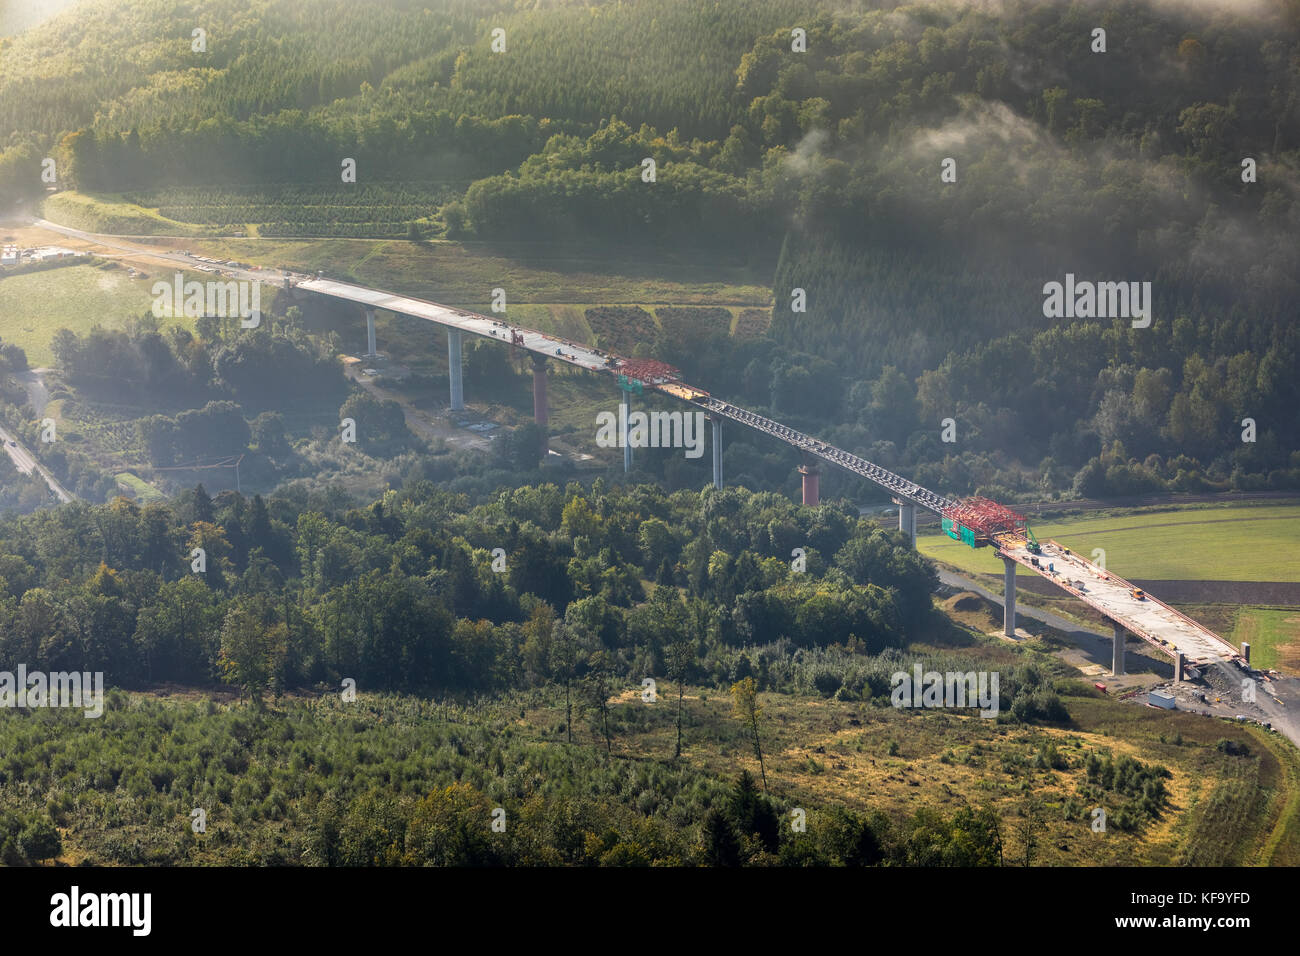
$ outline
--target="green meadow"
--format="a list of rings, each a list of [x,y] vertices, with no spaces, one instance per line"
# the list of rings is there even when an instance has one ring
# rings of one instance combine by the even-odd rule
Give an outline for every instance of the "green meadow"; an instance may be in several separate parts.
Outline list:
[[[11,276],[0,280],[0,340],[13,343],[23,348],[32,367],[50,366],[55,361],[49,345],[54,334],[61,327],[83,334],[94,326],[120,327],[150,311],[153,301],[148,280],[131,280],[124,270],[85,264]],[[171,320],[181,324],[192,324],[192,319]]]
[[[1095,548],[1105,550],[1105,566],[1122,577],[1165,580],[1300,581],[1300,561],[1295,560],[1300,532],[1300,505],[1230,505],[1135,511],[1030,524],[1041,542],[1050,538],[1090,559]],[[918,537],[918,549],[932,558],[971,573],[1002,575],[1002,566],[989,547],[976,550],[939,533]],[[1021,567],[1018,574],[1033,573]]]

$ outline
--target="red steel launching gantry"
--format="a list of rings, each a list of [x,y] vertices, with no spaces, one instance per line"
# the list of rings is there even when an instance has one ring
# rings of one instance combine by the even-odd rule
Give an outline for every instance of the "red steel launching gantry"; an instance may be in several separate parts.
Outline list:
[[[1010,534],[1027,536],[1027,522],[1025,516],[987,498],[975,496],[959,500],[944,508],[940,514],[946,519],[944,530],[955,538],[960,536],[953,533],[953,525],[969,530],[974,540],[967,543],[992,541],[997,535]]]
[[[640,381],[645,387],[680,382],[681,378],[680,370],[664,362],[652,359],[622,358],[615,361],[614,370],[619,374],[625,376],[630,381]]]

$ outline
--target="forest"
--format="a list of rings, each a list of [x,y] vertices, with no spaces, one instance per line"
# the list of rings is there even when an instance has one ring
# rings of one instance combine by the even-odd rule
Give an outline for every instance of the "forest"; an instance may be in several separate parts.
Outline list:
[[[895,537],[842,508],[800,509],[779,496],[734,490],[666,493],[649,486],[621,489],[526,485],[471,509],[463,497],[421,481],[360,509],[289,491],[266,499],[227,492],[211,499],[200,485],[170,503],[84,505],[6,518],[0,528],[0,659],[60,669],[78,660],[118,686],[229,680],[254,696],[351,676],[376,690],[493,691],[547,681],[560,667],[582,675],[593,658],[618,674],[663,673],[671,647],[689,641],[691,676],[722,681],[756,674],[762,686],[821,687],[826,683],[791,664],[799,651],[842,645],[867,655],[903,646],[910,636],[943,626],[930,609],[933,569]],[[885,677],[849,655],[832,690],[867,698],[887,692]],[[205,554],[201,573],[192,566],[195,548]]]
[[[934,569],[898,535],[837,507],[798,508],[778,496],[738,490],[666,493],[651,485],[616,490],[597,480],[595,487],[524,486],[477,507],[426,482],[363,507],[294,495],[209,497],[201,485],[169,503],[70,506],[0,519],[0,668],[102,669],[110,689],[102,723],[43,709],[3,721],[0,782],[15,795],[0,816],[0,859],[14,865],[56,857],[69,839],[96,862],[342,865],[1002,865],[1014,830],[1045,827],[1042,805],[1025,799],[1020,823],[985,805],[867,813],[834,802],[812,809],[807,831],[784,826],[795,805],[750,771],[725,774],[683,754],[683,719],[688,751],[752,752],[790,734],[767,717],[763,739],[741,719],[720,723],[699,713],[709,695],[754,702],[785,696],[834,702],[865,727],[890,715],[891,674],[916,661],[940,668],[976,668],[975,648],[942,647],[952,627],[931,605]],[[1120,832],[1134,832],[1166,812],[1168,770],[1096,750],[1048,747],[1033,728],[1070,725],[1069,696],[1084,693],[1029,657],[1003,668],[997,726],[1026,729],[1035,773],[1084,773],[1062,810],[1068,826],[1086,829],[1085,801],[1109,792]],[[131,690],[169,686],[206,689],[202,699],[156,700]],[[652,709],[620,692],[655,677],[664,706]],[[647,760],[625,759],[649,731],[669,750]],[[194,841],[187,816],[194,806],[212,808],[212,829]],[[514,823],[499,841],[485,822],[502,805]],[[999,773],[1021,775],[1024,757],[1005,752]]]
[[[0,45],[0,202],[40,195],[39,158],[55,156],[63,185],[150,201],[170,214],[216,225],[260,221],[271,234],[442,236],[480,241],[515,240],[738,253],[770,271],[775,302],[767,336],[731,349],[685,349],[670,335],[652,348],[699,384],[770,410],[845,447],[955,494],[979,491],[1009,498],[1291,488],[1300,484],[1296,407],[1297,191],[1300,142],[1300,17],[1295,0],[1229,7],[1121,2],[950,4],[725,2],[557,3],[535,11],[457,0],[217,2],[206,6],[208,49],[194,52],[188,15],[159,0],[118,7],[95,1]],[[1044,320],[1041,286],[1068,273],[1153,282],[1156,318],[1146,330],[1108,319]],[[357,159],[358,183],[339,182],[341,158]],[[1092,50],[1094,26],[1106,30],[1106,52]],[[506,52],[492,50],[490,30],[506,33]],[[941,163],[951,159],[956,180],[941,181]],[[806,311],[792,311],[794,290],[804,291]],[[645,158],[657,164],[653,182],[643,180]]]

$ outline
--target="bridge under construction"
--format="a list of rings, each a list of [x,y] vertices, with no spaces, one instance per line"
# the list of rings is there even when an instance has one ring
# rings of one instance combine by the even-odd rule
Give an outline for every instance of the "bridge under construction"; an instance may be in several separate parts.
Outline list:
[[[1039,544],[1022,515],[981,497],[956,500],[944,497],[863,458],[683,382],[679,370],[656,360],[629,358],[457,308],[321,277],[286,275],[283,281],[292,288],[356,302],[366,310],[369,353],[375,354],[374,310],[379,308],[432,321],[447,328],[452,409],[464,408],[461,379],[462,337],[467,331],[530,353],[533,359],[535,420],[546,428],[546,363],[553,361],[616,376],[625,405],[648,389],[703,409],[712,423],[713,483],[722,488],[722,424],[728,420],[781,441],[801,452],[802,501],[807,505],[819,504],[819,471],[822,462],[838,466],[887,490],[899,508],[899,525],[914,547],[917,508],[939,515],[945,533],[974,547],[991,546],[1004,562],[1004,632],[1015,635],[1016,569],[1022,565],[1094,608],[1112,623],[1114,638],[1112,673],[1123,674],[1126,637],[1130,633],[1173,659],[1175,680],[1182,680],[1190,669],[1244,660],[1235,648],[1207,628],[1126,581],[1052,541]],[[624,469],[631,469],[631,444],[624,433]]]
[[[313,293],[355,303],[365,311],[369,358],[377,355],[375,312],[376,308],[433,322],[447,330],[451,409],[463,409],[462,350],[465,333],[493,340],[532,356],[534,416],[544,435],[539,453],[546,454],[545,435],[548,418],[547,371],[550,362],[556,362],[616,377],[626,411],[633,397],[651,390],[704,410],[712,425],[713,484],[722,488],[722,426],[726,420],[769,436],[801,452],[802,502],[813,507],[819,503],[819,479],[821,463],[833,464],[870,481],[887,491],[899,508],[899,526],[914,547],[917,508],[939,515],[943,532],[976,548],[990,546],[1004,563],[1004,633],[1015,634],[1016,570],[1022,565],[1095,609],[1112,623],[1114,635],[1113,673],[1123,674],[1126,635],[1134,635],[1173,660],[1175,680],[1190,676],[1187,669],[1232,664],[1249,667],[1249,650],[1244,644],[1241,652],[1207,628],[1149,594],[1053,541],[1038,543],[1023,515],[982,497],[950,500],[863,458],[683,382],[679,370],[659,361],[627,357],[487,316],[425,300],[332,279],[282,270],[277,272],[175,251],[160,253],[122,244],[121,237],[104,237],[37,220],[41,227],[114,248],[233,279],[273,284],[300,294]],[[631,470],[632,447],[624,432],[624,470]]]

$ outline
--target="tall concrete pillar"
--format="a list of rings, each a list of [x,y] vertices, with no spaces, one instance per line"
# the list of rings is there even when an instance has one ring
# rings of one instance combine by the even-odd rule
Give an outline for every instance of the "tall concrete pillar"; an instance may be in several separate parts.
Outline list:
[[[1113,657],[1112,672],[1113,676],[1122,676],[1125,672],[1125,644],[1127,635],[1123,626],[1117,622],[1113,622]]]
[[[904,500],[895,498],[893,502],[899,506],[899,530],[906,533],[910,548],[915,549],[916,543],[916,529],[915,504]]]
[[[712,428],[712,448],[713,484],[715,488],[721,490],[723,486],[722,455],[722,418],[716,415],[711,418]]]
[[[802,477],[802,504],[814,507],[819,505],[819,477],[820,471],[818,465],[812,462],[808,462],[800,466],[798,470]]]
[[[448,328],[448,350],[450,393],[451,410],[464,410],[462,374],[462,331],[457,329]]]
[[[1249,665],[1251,661],[1251,645],[1247,642],[1242,642],[1241,649],[1244,660],[1247,665]]]
[[[1016,625],[1016,573],[1017,563],[1009,558],[1003,558],[1004,564],[1004,634],[1008,637],[1014,637]]]
[[[368,349],[365,357],[373,358],[377,355],[376,342],[375,313],[373,309],[366,309],[367,331],[367,337]]]
[[[545,460],[548,453],[548,436],[547,432],[549,415],[547,392],[547,363],[545,357],[534,354],[532,358],[533,370],[533,393],[535,421],[540,431],[540,457]]]
[[[1182,651],[1175,651],[1174,674],[1175,683],[1181,683],[1185,678],[1185,657]]]
[[[624,468],[625,474],[630,472],[632,465],[632,449],[630,441],[630,419],[631,409],[629,392],[622,391],[622,436],[624,455]]]

